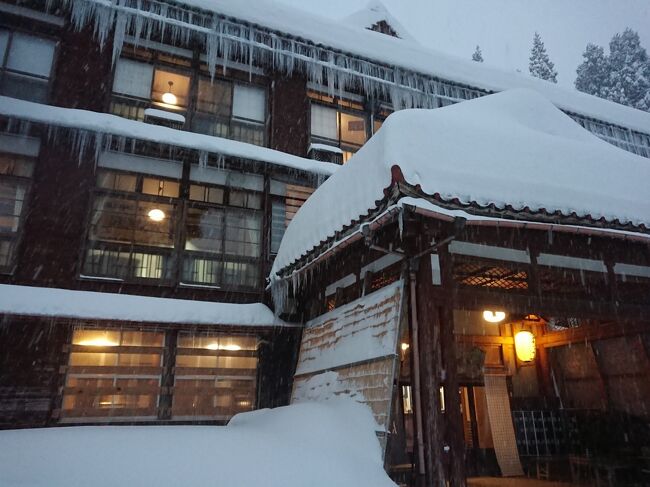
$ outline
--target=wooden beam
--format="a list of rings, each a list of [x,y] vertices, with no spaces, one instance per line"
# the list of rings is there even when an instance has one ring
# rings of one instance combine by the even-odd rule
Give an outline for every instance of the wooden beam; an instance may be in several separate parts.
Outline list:
[[[650,323],[623,323],[617,322],[596,326],[584,326],[548,333],[536,339],[537,345],[548,348],[562,346],[579,342],[590,342],[604,339],[650,332]]]

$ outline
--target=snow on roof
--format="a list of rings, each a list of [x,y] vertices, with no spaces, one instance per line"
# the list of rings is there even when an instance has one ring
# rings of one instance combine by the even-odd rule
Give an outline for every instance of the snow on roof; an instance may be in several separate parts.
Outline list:
[[[396,38],[329,19],[286,5],[266,0],[252,0],[245,2],[238,0],[180,0],[185,4],[274,30],[338,50],[391,66],[397,66],[443,79],[490,91],[502,91],[515,88],[526,88],[538,91],[559,108],[586,116],[616,124],[645,133],[650,133],[650,113],[634,109],[527,75],[509,71],[443,53],[406,40]]]
[[[351,26],[367,29],[371,29],[376,24],[382,21],[386,22],[395,32],[400,39],[404,39],[415,43],[417,42],[404,27],[390,12],[380,0],[371,0],[366,6],[340,20],[344,23]]]
[[[223,303],[152,297],[122,294],[0,284],[0,314],[61,317],[68,318],[133,321],[141,322],[257,326],[282,326],[287,324],[275,317],[273,312],[262,303],[244,304]]]
[[[560,212],[567,216],[574,212],[580,216],[650,226],[650,194],[646,185],[650,178],[650,165],[646,159],[610,145],[585,130],[536,92],[529,90],[512,90],[435,110],[405,110],[392,114],[374,137],[335,174],[316,190],[298,212],[287,229],[271,272],[272,276],[330,237],[377,206],[377,201],[384,198],[384,191],[391,183],[391,167],[398,165],[407,183],[420,186],[424,193],[438,196],[445,201],[457,199],[461,204],[511,206],[517,210]]]
[[[83,110],[63,108],[35,103],[3,96],[0,96],[0,115],[61,127],[86,130],[101,134],[108,134],[162,143],[176,146],[262,162],[329,176],[341,166],[335,164],[307,159],[270,149],[232,140],[154,125],[127,119],[113,115]]]
[[[338,399],[320,403],[302,403],[270,410],[266,409],[237,415],[225,426],[88,426],[0,431],[0,469],[4,485],[31,487],[67,486],[72,487],[102,487],[155,485],[159,487],[176,487],[182,485],[197,487],[224,485],[243,487],[396,487],[384,470],[379,442],[375,433],[375,422],[368,408],[349,399]]]

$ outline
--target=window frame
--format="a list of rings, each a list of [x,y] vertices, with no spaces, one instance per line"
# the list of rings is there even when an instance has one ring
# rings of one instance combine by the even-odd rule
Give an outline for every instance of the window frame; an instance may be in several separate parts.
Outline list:
[[[27,212],[30,205],[35,171],[38,163],[38,158],[3,152],[2,156],[22,158],[32,161],[32,167],[31,176],[19,176],[12,174],[6,174],[0,173],[0,181],[5,181],[21,183],[25,185],[25,194],[22,203],[21,214],[19,215],[18,226],[16,232],[8,233],[0,232],[0,241],[6,241],[13,242],[13,246],[9,261],[6,265],[0,265],[0,275],[12,275],[15,271],[17,264],[17,252],[23,238],[25,223],[27,216]]]
[[[94,174],[95,178],[95,185],[91,193],[86,224],[86,235],[80,258],[80,270],[79,275],[80,279],[99,280],[107,280],[130,283],[152,284],[166,286],[171,286],[176,280],[176,263],[178,259],[178,228],[182,213],[182,180],[149,174],[98,167]],[[137,244],[133,242],[127,243],[122,243],[91,239],[92,221],[96,200],[102,196],[122,198],[137,202],[151,202],[174,206],[175,212],[171,238],[172,242],[171,247]],[[126,265],[126,275],[122,277],[115,275],[106,275],[88,271],[90,251],[99,250],[105,252],[121,252],[128,253],[128,261]],[[155,256],[162,256],[167,261],[162,270],[163,274],[160,278],[135,276],[134,255],[139,253]],[[100,187],[98,183],[100,171],[136,177],[135,191],[125,191]],[[178,183],[178,197],[150,195],[142,192],[144,178],[153,178]]]
[[[190,200],[188,191],[187,202],[183,216],[183,236],[180,249],[182,255],[179,263],[180,267],[180,281],[181,285],[198,286],[203,286],[227,290],[252,290],[257,288],[262,277],[263,261],[265,256],[263,239],[265,210],[264,199],[264,192],[230,186],[194,181],[190,181],[190,186],[200,186],[206,189],[215,189],[223,191],[222,203],[217,203],[206,201]],[[221,247],[220,251],[194,250],[188,250],[186,246],[188,241],[187,234],[189,219],[188,215],[191,209],[215,209],[222,212],[223,217],[221,229]],[[228,211],[237,211],[246,212],[257,217],[259,221],[259,253],[256,257],[243,255],[230,254],[226,252],[227,218]],[[185,265],[187,260],[192,258],[205,259],[220,264],[220,282],[214,283],[195,281],[187,278]],[[227,284],[225,263],[255,265],[258,270],[256,278],[258,283],[254,286]],[[232,205],[230,201],[232,192],[240,191],[259,196],[260,201],[259,208]]]
[[[221,137],[261,146],[267,147],[269,142],[269,130],[270,100],[268,83],[248,82],[235,76],[216,75],[213,79],[203,68],[201,63],[183,59],[178,56],[163,60],[163,54],[156,51],[145,53],[140,50],[121,56],[119,59],[151,65],[152,73],[148,99],[113,91],[116,78],[116,64],[113,68],[109,102],[107,111],[112,114],[141,122],[145,119],[144,111],[148,108],[154,108],[182,115],[186,118],[183,124],[178,123],[172,127],[192,132]],[[153,99],[153,88],[157,70],[163,70],[189,77],[189,83],[186,106],[174,109]],[[230,104],[228,117],[199,109],[199,86],[201,81],[212,83],[212,79],[216,82],[228,83],[230,87]],[[260,90],[264,97],[264,110],[261,121],[236,116],[234,102],[236,86]],[[209,133],[204,130],[197,130],[198,124],[213,124],[222,122],[226,129],[226,135]],[[261,141],[255,137],[235,136],[236,130],[261,134]]]
[[[52,93],[52,81],[54,77],[56,63],[57,63],[59,51],[59,39],[50,35],[41,35],[41,33],[35,34],[34,32],[17,29],[12,29],[6,26],[0,26],[0,31],[5,31],[8,35],[4,53],[0,53],[0,88],[3,88],[7,74],[12,74],[45,83],[44,96],[44,100],[36,100],[32,98],[26,98],[27,101],[46,104],[50,101]],[[7,67],[8,58],[16,34],[47,41],[53,43],[53,52],[50,67],[47,76],[39,75],[22,71],[15,70]]]
[[[343,153],[343,164],[366,143],[379,129],[375,130],[375,122],[379,120],[382,124],[387,116],[388,108],[381,106],[367,110],[360,101],[353,100],[349,100],[337,97],[331,97],[315,91],[308,92],[309,106],[309,137],[310,145],[315,143],[328,145],[339,148]],[[312,108],[314,105],[335,110],[337,118],[337,140],[324,137],[313,134],[312,123]],[[342,114],[348,115],[364,119],[365,131],[365,143],[360,145],[342,140]]]

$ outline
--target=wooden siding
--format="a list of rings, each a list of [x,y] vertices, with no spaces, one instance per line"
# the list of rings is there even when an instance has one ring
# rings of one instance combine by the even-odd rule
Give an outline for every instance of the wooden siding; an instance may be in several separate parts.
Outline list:
[[[384,430],[388,430],[393,384],[396,371],[397,349],[402,310],[403,282],[399,281],[318,317],[307,323],[302,339],[292,397],[292,403],[312,399],[326,399],[344,395],[350,396],[370,406],[377,422]]]

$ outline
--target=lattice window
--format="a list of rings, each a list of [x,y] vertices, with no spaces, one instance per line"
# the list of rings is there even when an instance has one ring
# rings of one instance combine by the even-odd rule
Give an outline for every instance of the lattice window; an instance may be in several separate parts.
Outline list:
[[[528,290],[528,274],[527,270],[505,263],[488,259],[471,258],[464,256],[454,258],[453,269],[453,274],[455,281],[461,285],[467,286],[499,289],[506,290]]]

